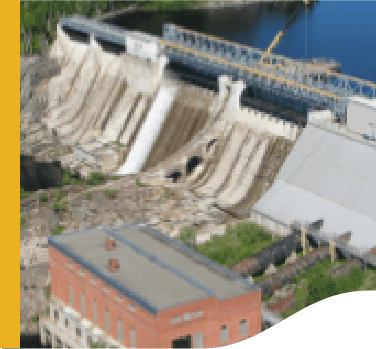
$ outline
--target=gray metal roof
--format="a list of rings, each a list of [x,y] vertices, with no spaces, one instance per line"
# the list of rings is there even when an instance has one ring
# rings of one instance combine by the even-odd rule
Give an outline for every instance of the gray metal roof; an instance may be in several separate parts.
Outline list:
[[[85,267],[119,291],[137,302],[152,313],[156,313],[160,310],[188,302],[208,297],[215,296],[219,299],[225,299],[248,293],[259,288],[226,269],[214,263],[192,250],[146,225],[131,225],[125,227],[114,229],[96,228],[82,232],[66,233],[60,236],[49,238],[50,244]],[[116,251],[105,251],[104,244],[106,236],[114,236],[117,242]],[[119,260],[120,270],[114,273],[108,272],[107,267],[109,258],[115,258]]]
[[[287,224],[290,220],[309,221],[324,219],[324,225],[322,231],[325,233],[339,235],[349,231],[353,232],[350,244],[360,248],[370,248],[376,245],[376,147],[371,144],[353,139],[348,135],[325,129],[320,126],[309,124],[297,142],[282,168],[273,186],[255,206],[255,209]]]

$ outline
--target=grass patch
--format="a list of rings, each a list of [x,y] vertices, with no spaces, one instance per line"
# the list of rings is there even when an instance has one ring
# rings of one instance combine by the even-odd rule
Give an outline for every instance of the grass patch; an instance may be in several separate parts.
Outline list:
[[[217,263],[227,267],[230,267],[236,264],[262,250],[279,240],[279,238],[265,232],[263,228],[253,223],[238,223],[235,228],[227,227],[225,235],[212,237],[212,240],[196,247],[197,252],[201,253]]]
[[[51,294],[50,290],[50,286],[49,285],[46,289],[45,293],[46,297],[46,299],[49,299]]]
[[[53,235],[59,235],[64,231],[65,227],[63,226],[58,225],[58,226],[53,229],[51,229],[52,236]]]
[[[24,227],[26,226],[26,222],[27,214],[25,213],[21,213],[20,216],[20,227]]]
[[[92,343],[90,346],[90,348],[105,348],[105,344],[103,343]]]
[[[37,323],[39,320],[39,314],[35,314],[34,316],[30,318],[30,321],[33,323]]]
[[[136,181],[136,185],[139,187],[145,187],[145,184],[141,183],[139,178],[137,176]]]
[[[33,193],[29,191],[26,191],[21,188],[20,193],[20,199],[23,199],[28,197],[32,195]]]
[[[183,243],[190,247],[195,247],[195,232],[193,228],[191,227],[185,227],[183,228],[182,228],[178,239]]]
[[[59,188],[54,192],[54,200],[55,202],[59,202],[62,198],[63,197],[67,195],[67,192],[66,191]]]
[[[40,201],[43,203],[45,203],[49,201],[48,198],[48,197],[46,193],[43,193],[41,196]]]
[[[359,266],[353,266],[350,271],[349,275],[343,275],[335,278],[327,274],[329,270],[332,266],[346,264],[346,260],[331,263],[330,259],[329,259],[317,264],[311,268],[302,272],[299,276],[294,277],[292,281],[298,285],[303,279],[307,280],[307,284],[303,288],[303,290],[297,289],[296,296],[297,307],[291,310],[282,313],[282,316],[285,318],[293,314],[306,307],[326,298],[339,294],[354,291],[358,291],[363,286],[368,272],[363,272]]]
[[[58,213],[63,212],[67,210],[68,205],[69,204],[65,201],[61,202],[57,202],[53,203],[52,208],[55,213]]]
[[[90,192],[86,192],[86,199],[88,200],[92,200],[92,193]]]
[[[125,145],[118,141],[115,141],[115,144],[120,147],[125,147]]]
[[[103,193],[104,193],[104,194],[107,198],[112,199],[116,198],[117,196],[118,191],[116,190],[105,189]]]

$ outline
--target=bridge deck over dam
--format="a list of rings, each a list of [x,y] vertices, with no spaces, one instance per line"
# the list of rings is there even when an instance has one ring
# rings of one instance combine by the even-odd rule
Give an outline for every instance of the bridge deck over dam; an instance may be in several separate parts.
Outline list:
[[[300,110],[305,111],[319,107],[329,108],[338,116],[346,116],[347,98],[354,95],[371,98],[376,98],[376,83],[343,74],[338,72],[338,64],[335,60],[313,59],[308,61],[292,59],[281,55],[271,54],[259,49],[232,42],[213,36],[184,28],[171,23],[165,23],[163,30],[163,37],[159,38],[148,34],[142,35],[142,40],[150,39],[158,44],[158,54],[166,54],[171,61],[179,62],[207,75],[216,75],[225,74],[245,81],[246,85],[253,89],[255,97],[260,97],[277,102],[284,100],[292,101],[295,105],[301,105]],[[122,46],[127,50],[127,37],[136,33],[99,21],[77,16],[71,17],[62,17],[59,22],[61,26]]]

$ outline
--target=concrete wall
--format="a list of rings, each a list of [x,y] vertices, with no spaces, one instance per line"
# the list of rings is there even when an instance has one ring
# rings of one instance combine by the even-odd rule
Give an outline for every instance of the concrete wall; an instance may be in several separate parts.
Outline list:
[[[376,99],[371,100],[367,100],[358,98],[349,98],[348,102],[347,111],[347,125],[352,131],[367,135],[372,136],[371,132],[376,131],[376,127],[371,131],[369,124],[373,122],[376,126]]]
[[[289,122],[281,119],[278,119],[266,113],[249,108],[241,108],[239,112],[238,121],[248,124],[252,128],[256,130],[269,132],[270,133],[284,138],[293,141],[297,139],[299,129],[298,125]]]
[[[250,220],[255,223],[259,225],[264,227],[272,233],[273,233],[279,236],[286,236],[290,234],[290,227],[281,222],[279,222],[264,214],[255,210],[251,210],[250,215]]]

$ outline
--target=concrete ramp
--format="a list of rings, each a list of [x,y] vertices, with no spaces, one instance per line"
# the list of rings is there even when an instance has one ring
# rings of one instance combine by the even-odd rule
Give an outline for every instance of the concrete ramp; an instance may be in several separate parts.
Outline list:
[[[156,99],[152,106],[147,118],[141,128],[136,140],[124,165],[118,170],[117,175],[123,175],[130,174],[139,172],[146,161],[152,147],[161,130],[165,120],[172,105],[177,89],[176,87],[169,87],[163,86],[160,90]]]

